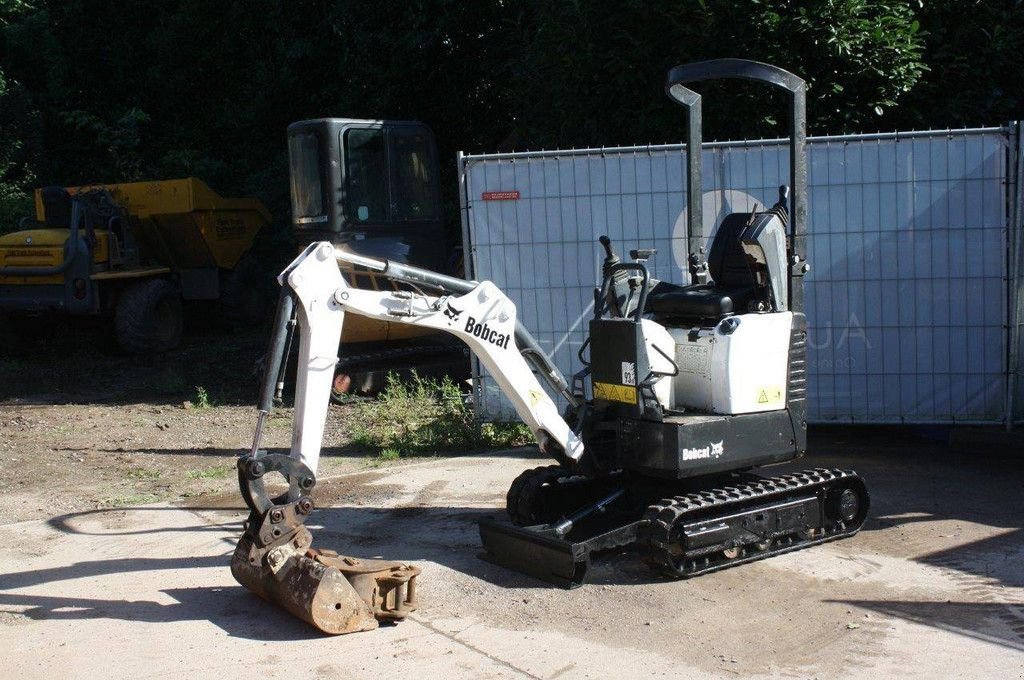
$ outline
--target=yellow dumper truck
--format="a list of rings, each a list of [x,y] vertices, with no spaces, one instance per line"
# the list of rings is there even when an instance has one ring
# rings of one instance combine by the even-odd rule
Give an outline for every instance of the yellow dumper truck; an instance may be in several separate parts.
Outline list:
[[[112,315],[118,344],[129,353],[163,352],[178,345],[182,332],[182,300],[220,300],[224,318],[240,321],[259,313],[265,301],[252,294],[260,275],[249,252],[256,233],[272,219],[266,208],[256,199],[222,198],[198,178],[72,187],[45,187],[35,191],[35,222],[23,220],[19,230],[0,237],[0,312],[8,315],[58,313],[81,315]]]

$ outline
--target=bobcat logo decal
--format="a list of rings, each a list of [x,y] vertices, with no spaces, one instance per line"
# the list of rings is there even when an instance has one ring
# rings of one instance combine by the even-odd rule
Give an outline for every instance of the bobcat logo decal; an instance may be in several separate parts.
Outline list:
[[[683,460],[696,460],[714,458],[720,458],[724,453],[724,439],[716,443],[710,441],[707,447],[685,448],[682,449],[682,456]]]
[[[453,322],[457,321],[463,310],[458,310],[452,307],[450,303],[446,303],[446,307],[444,311],[444,315],[451,321]]]

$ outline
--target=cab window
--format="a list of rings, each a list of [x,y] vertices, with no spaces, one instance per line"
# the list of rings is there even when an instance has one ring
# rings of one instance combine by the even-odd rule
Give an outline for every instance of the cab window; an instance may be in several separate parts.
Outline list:
[[[394,221],[436,220],[438,209],[436,192],[435,163],[432,140],[424,131],[409,130],[392,130],[391,137],[392,165],[394,189]]]
[[[345,215],[349,223],[377,223],[389,221],[387,211],[386,169],[383,132],[378,129],[350,129],[345,134]]]
[[[291,135],[288,141],[291,170],[290,175],[290,183],[293,217],[298,220],[315,221],[309,218],[321,218],[326,219],[325,215],[320,168],[321,169],[318,136],[313,132]]]

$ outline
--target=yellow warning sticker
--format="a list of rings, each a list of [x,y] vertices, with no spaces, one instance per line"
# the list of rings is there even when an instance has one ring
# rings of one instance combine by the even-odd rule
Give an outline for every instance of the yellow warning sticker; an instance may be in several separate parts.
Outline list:
[[[761,386],[758,390],[757,404],[761,405],[774,405],[783,403],[783,392],[781,386]]]
[[[637,404],[637,392],[636,387],[597,382],[595,381],[593,385],[594,398],[630,404]]]

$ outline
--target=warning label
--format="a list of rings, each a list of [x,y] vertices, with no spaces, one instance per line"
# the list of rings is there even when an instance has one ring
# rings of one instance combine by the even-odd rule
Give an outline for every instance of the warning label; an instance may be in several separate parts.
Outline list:
[[[597,382],[593,382],[593,393],[594,399],[601,399],[609,401],[614,401],[622,403],[633,404],[637,404],[637,391],[635,387],[631,386]]]
[[[781,404],[783,401],[783,393],[781,387],[777,386],[762,386],[758,391],[757,403],[760,405],[772,405]]]

